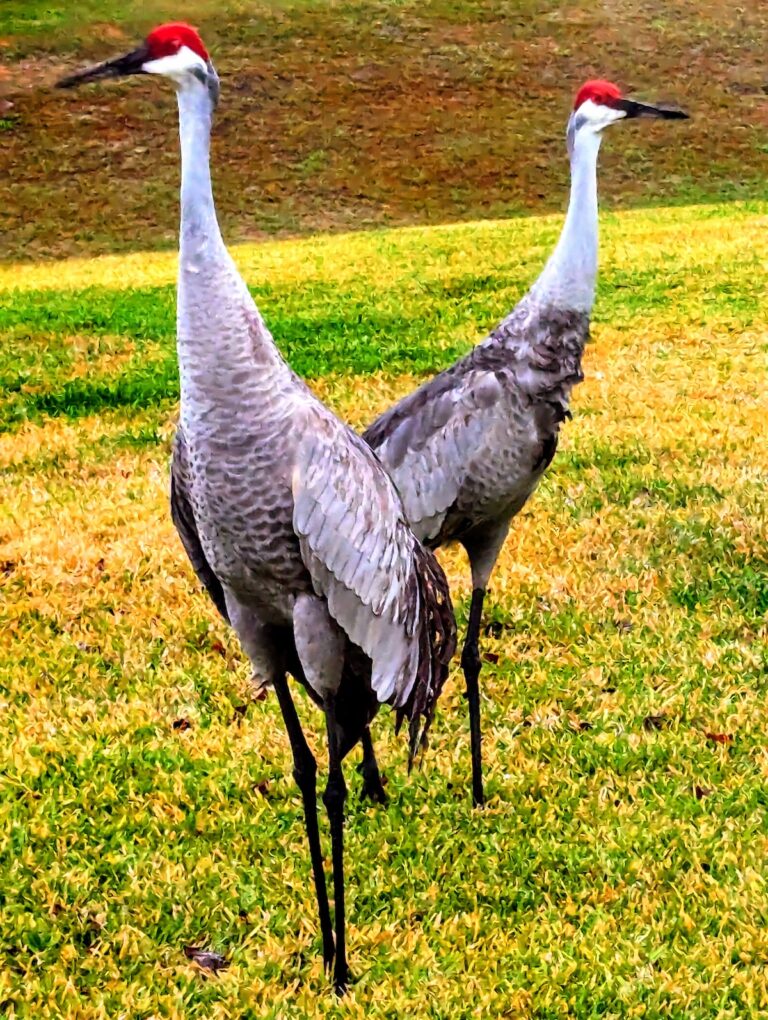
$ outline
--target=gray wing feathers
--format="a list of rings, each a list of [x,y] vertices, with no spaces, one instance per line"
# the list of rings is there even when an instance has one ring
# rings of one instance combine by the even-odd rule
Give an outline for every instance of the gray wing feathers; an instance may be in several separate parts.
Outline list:
[[[344,436],[336,436],[334,427],[325,421],[322,428],[311,431],[300,446],[293,474],[294,526],[299,537],[301,552],[317,594],[326,598],[331,615],[348,635],[372,660],[372,685],[380,701],[402,706],[407,701],[415,681],[419,658],[418,642],[412,640],[422,612],[414,562],[415,541],[404,519],[397,492],[368,448],[352,433],[344,429]]]
[[[493,372],[481,370],[466,373],[461,378],[452,380],[453,386],[432,396],[429,384],[422,388],[422,407],[409,409],[389,431],[382,417],[364,435],[388,470],[400,493],[408,520],[419,538],[429,540],[438,534],[447,510],[456,503],[469,466],[495,422],[496,404],[502,394],[502,387]]]
[[[170,499],[172,519],[188,557],[198,578],[209,594],[219,612],[226,621],[230,622],[223,588],[206,559],[198,533],[188,495],[186,475],[186,451],[183,434],[179,427],[174,441],[171,464]]]
[[[581,379],[581,357],[589,332],[589,314],[539,306],[528,296],[471,352],[381,415],[363,435],[383,462],[400,491],[409,521],[418,537],[427,541],[438,538],[448,510],[465,498],[474,507],[472,487],[480,477],[483,488],[490,494],[489,475],[500,452],[515,461],[516,452],[538,442],[543,443],[543,466],[556,441],[557,425],[566,416],[571,388]],[[517,475],[502,480],[496,496],[507,498],[511,489],[523,492],[538,476],[538,465],[519,464]],[[513,465],[499,463],[498,468],[508,473]]]

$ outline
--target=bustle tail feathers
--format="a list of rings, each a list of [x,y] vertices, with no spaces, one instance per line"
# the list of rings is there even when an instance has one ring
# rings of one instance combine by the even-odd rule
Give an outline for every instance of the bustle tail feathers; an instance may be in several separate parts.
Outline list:
[[[406,717],[409,721],[409,771],[419,749],[426,746],[426,738],[434,716],[435,706],[447,679],[449,664],[455,652],[457,637],[456,624],[447,580],[444,572],[432,553],[424,548],[418,541],[414,543],[414,565],[421,611],[416,638],[419,648],[417,673],[406,702],[397,709],[396,733]]]

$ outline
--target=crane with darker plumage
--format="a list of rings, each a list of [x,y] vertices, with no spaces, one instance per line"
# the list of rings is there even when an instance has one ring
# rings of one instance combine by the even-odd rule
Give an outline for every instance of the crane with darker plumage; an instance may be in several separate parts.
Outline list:
[[[275,689],[293,753],[295,777],[302,794],[326,966],[334,966],[334,987],[342,992],[347,984],[343,858],[345,785],[341,761],[362,737],[380,704],[387,703],[410,722],[410,757],[422,744],[455,647],[455,626],[447,583],[438,562],[410,530],[398,492],[370,448],[323,405],[282,359],[223,241],[217,221],[211,185],[209,149],[212,118],[219,96],[219,79],[196,30],[176,22],[156,28],[137,50],[64,79],[63,86],[135,74],[161,74],[173,80],[178,96],[181,151],[181,216],[177,311],[177,345],[182,399],[171,467],[171,514],[191,564],[224,618],[232,624],[256,674]],[[286,678],[289,673],[300,681],[325,714],[330,764],[324,798],[331,829],[335,924],[334,936],[320,847],[316,798],[316,763],[302,730]]]
[[[688,116],[678,109],[646,104],[623,97],[619,87],[607,81],[588,81],[579,91],[566,128],[571,168],[570,202],[560,238],[540,277],[513,310],[475,349],[380,416],[363,435],[395,481],[414,532],[430,549],[458,541],[467,552],[472,576],[472,596],[461,662],[465,678],[470,720],[473,803],[483,804],[479,677],[481,665],[479,642],[483,604],[488,582],[512,521],[535,490],[556,451],[561,422],[568,416],[572,388],[583,379],[581,363],[594,299],[598,252],[597,157],[604,128],[628,118],[648,117],[678,119]],[[366,743],[366,759],[372,759]]]

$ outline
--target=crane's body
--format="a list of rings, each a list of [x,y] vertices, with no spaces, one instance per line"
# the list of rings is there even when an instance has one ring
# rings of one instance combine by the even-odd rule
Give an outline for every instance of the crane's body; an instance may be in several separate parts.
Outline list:
[[[568,415],[572,387],[582,379],[581,358],[590,327],[587,313],[537,307],[524,300],[481,345],[381,416],[364,434],[398,485],[414,531],[431,548],[455,541],[468,545],[478,581],[485,580],[481,549],[502,539],[511,520],[532,494],[555,453],[561,423]]]
[[[583,378],[581,363],[594,299],[598,254],[597,160],[603,127],[624,117],[644,115],[678,117],[681,113],[624,100],[615,85],[591,81],[580,90],[566,133],[571,163],[571,190],[568,211],[559,241],[536,283],[513,310],[486,339],[465,356],[380,416],[363,434],[397,484],[413,531],[431,548],[458,541],[466,549],[472,573],[472,599],[462,662],[467,685],[472,743],[473,801],[483,804],[479,708],[479,630],[486,587],[512,520],[535,490],[556,451],[561,423],[568,415],[572,388]]]
[[[220,235],[211,188],[209,148],[212,114],[218,100],[219,81],[198,34],[186,24],[171,24],[155,29],[137,51],[65,80],[65,84],[129,73],[160,73],[175,81],[178,96],[182,167],[177,339],[181,394],[180,420],[171,466],[171,513],[191,563],[219,609],[235,629],[258,677],[274,685],[293,751],[295,776],[302,792],[326,964],[335,962],[334,981],[339,992],[347,985],[343,864],[343,822],[346,791],[341,765],[346,753],[360,740],[379,705],[387,702],[410,721],[411,758],[429,725],[455,645],[455,628],[446,580],[436,560],[409,529],[398,492],[369,447],[318,400],[282,359]],[[330,773],[324,797],[331,825],[335,911],[334,943],[316,816],[316,764],[301,729],[285,676],[289,672],[302,682],[326,714]]]

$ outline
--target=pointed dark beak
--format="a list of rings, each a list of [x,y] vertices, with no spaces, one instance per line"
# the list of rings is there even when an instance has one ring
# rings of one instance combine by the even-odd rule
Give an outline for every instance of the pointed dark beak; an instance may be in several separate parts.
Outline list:
[[[689,115],[680,109],[675,107],[651,105],[628,99],[620,99],[615,104],[617,108],[625,111],[627,118],[649,117],[667,119],[688,119]]]
[[[61,79],[56,83],[56,87],[67,88],[102,79],[121,77],[129,75],[143,73],[143,64],[150,59],[150,53],[145,44],[127,54],[94,66]]]

